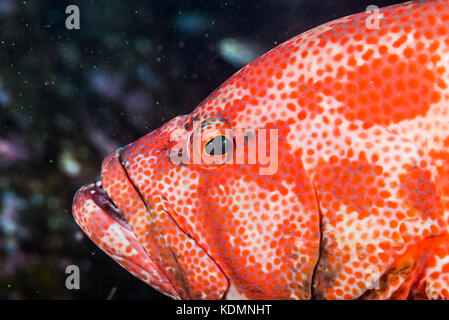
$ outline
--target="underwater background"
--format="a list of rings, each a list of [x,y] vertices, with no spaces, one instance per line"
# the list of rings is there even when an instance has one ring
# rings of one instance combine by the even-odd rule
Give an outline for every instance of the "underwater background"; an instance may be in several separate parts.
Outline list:
[[[385,6],[405,1],[324,0],[206,0],[98,1],[0,0],[0,299],[166,299],[165,297],[128,273],[98,248],[85,236],[72,218],[71,205],[76,190],[84,184],[99,180],[101,162],[106,155],[150,132],[177,115],[190,113],[206,96],[240,68],[267,51],[292,37],[318,25],[343,16],[364,11],[370,5]],[[65,285],[67,266],[74,264],[80,268],[80,290],[68,290]],[[80,30],[66,30],[66,7],[73,4],[80,8]]]

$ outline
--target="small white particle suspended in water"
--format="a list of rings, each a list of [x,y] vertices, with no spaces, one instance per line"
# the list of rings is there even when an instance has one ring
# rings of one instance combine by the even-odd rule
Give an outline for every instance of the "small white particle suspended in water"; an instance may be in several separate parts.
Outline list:
[[[80,241],[83,239],[83,233],[79,231],[75,233],[75,240]]]

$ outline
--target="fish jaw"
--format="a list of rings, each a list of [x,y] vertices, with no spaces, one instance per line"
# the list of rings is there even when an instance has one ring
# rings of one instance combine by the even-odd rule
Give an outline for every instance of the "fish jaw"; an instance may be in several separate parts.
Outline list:
[[[84,187],[79,190],[75,197],[73,208],[75,220],[91,240],[123,267],[140,279],[164,294],[175,299],[220,299],[224,297],[229,286],[228,280],[217,265],[197,243],[180,228],[170,215],[170,207],[165,199],[159,195],[151,196],[151,202],[148,195],[144,200],[129,178],[127,173],[120,162],[121,148],[104,160],[102,168],[102,182]]]
[[[101,186],[101,181],[94,184],[87,185],[79,189],[74,198],[73,206],[72,210],[75,221],[89,238],[108,255],[120,265],[132,274],[157,290],[174,299],[180,299],[180,294],[175,289],[169,280],[147,254],[140,244],[131,228],[123,218],[119,210],[114,205]]]
[[[227,292],[223,297],[229,299],[310,299],[313,274],[318,258],[320,239],[318,206],[312,184],[301,162],[291,154],[283,138],[279,143],[279,168],[273,175],[260,176],[261,169],[265,169],[265,164],[237,164],[227,163],[216,167],[190,162],[175,164],[170,162],[169,155],[180,145],[186,148],[190,146],[185,137],[189,137],[203,146],[208,136],[230,129],[229,136],[237,136],[243,132],[243,128],[234,127],[220,117],[209,113],[199,117],[186,117],[175,120],[124,148],[120,156],[122,165],[136,189],[149,205],[151,215],[154,207],[157,215],[166,213],[210,256],[223,271],[229,281]],[[282,138],[290,130],[287,123],[268,124],[266,130],[274,129]],[[235,152],[247,153],[249,146],[235,140]],[[205,127],[198,138],[195,125],[189,125],[195,120]],[[109,172],[111,186],[117,182],[108,164],[103,170]],[[255,131],[253,138],[254,142],[265,135]],[[107,191],[110,195],[126,188],[115,186],[115,192]],[[180,250],[179,256],[183,256],[180,247],[172,244],[172,248]],[[292,204],[298,198],[300,203]],[[176,131],[180,135],[171,135]],[[127,197],[127,189],[123,197]]]

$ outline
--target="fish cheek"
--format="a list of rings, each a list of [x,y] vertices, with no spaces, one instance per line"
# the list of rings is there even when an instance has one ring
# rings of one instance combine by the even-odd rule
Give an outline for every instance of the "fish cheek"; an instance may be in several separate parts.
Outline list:
[[[260,175],[260,165],[225,165],[219,170],[212,171],[200,186],[201,201],[205,203],[207,222],[204,233],[211,248],[212,254],[230,279],[231,283],[238,287],[240,293],[251,299],[288,299],[292,298],[309,299],[312,273],[318,257],[319,241],[319,222],[317,205],[312,186],[301,163],[292,154],[280,154],[278,172],[270,176]],[[280,150],[287,150],[284,145]]]

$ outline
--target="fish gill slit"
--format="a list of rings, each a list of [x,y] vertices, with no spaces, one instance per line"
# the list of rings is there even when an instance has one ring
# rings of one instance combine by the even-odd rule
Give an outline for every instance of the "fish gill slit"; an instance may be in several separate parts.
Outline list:
[[[196,245],[203,250],[204,254],[207,255],[225,277],[227,282],[227,286],[223,294],[220,299],[221,300],[226,300],[231,284],[230,279],[224,271],[224,270],[202,245],[192,236],[181,227],[168,211],[164,210],[165,212],[168,216],[173,222],[186,236],[188,238],[195,242]],[[168,202],[167,198],[165,196],[161,195],[161,196],[164,200],[164,201]]]
[[[312,183],[317,205],[319,218],[319,248],[318,257],[312,273],[311,281],[310,286],[311,299],[314,300],[323,300],[323,297],[316,292],[314,288],[316,277],[317,277],[318,267],[320,263],[322,256],[324,248],[323,237],[323,215],[321,211],[320,201],[314,183]]]

